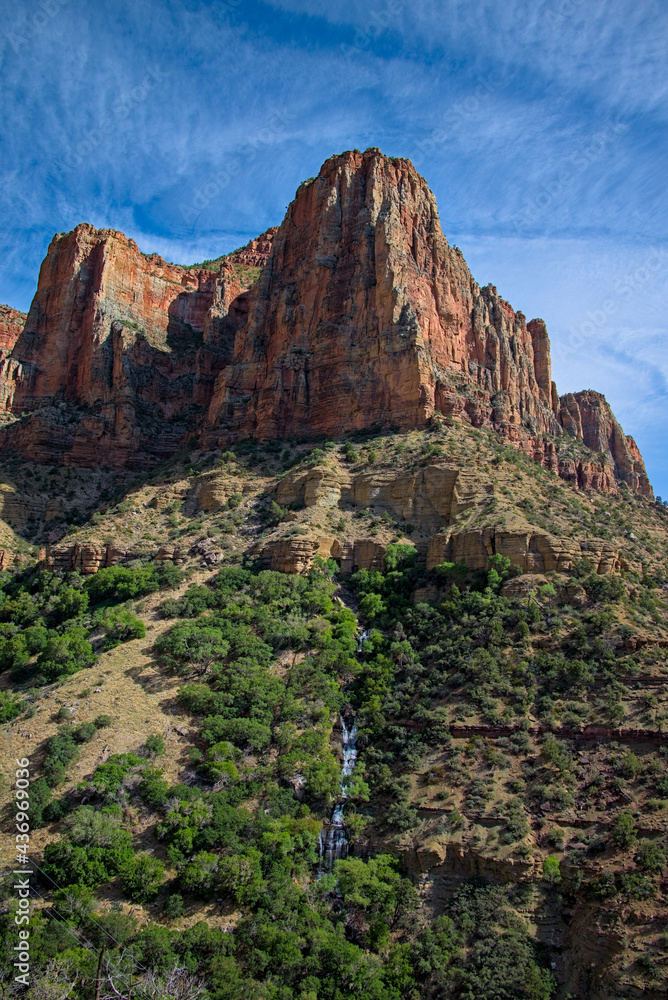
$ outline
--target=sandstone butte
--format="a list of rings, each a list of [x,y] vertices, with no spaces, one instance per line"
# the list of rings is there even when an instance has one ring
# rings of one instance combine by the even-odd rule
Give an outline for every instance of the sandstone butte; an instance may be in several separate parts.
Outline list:
[[[458,250],[450,246],[441,230],[434,195],[408,160],[388,158],[375,148],[348,152],[327,159],[318,176],[301,184],[281,226],[264,233],[245,248],[204,266],[179,266],[140,252],[136,244],[120,232],[83,225],[54,237],[40,271],[38,287],[27,318],[4,306],[0,318],[2,424],[0,444],[38,461],[141,468],[169,457],[195,435],[203,447],[219,447],[243,437],[330,436],[370,427],[422,428],[439,415],[495,430],[511,444],[581,488],[615,490],[620,482],[650,497],[652,491],[638,447],[623,432],[602,394],[589,390],[559,397],[551,377],[550,344],[543,320],[527,320],[498,295],[495,286],[479,287]],[[573,450],[562,446],[571,439],[586,447]]]

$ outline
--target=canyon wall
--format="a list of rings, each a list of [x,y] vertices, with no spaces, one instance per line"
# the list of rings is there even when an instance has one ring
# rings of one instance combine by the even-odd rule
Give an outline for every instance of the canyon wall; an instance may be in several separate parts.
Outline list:
[[[23,329],[13,345],[10,361],[21,370],[5,388],[5,408],[24,418],[3,428],[1,441],[41,461],[63,460],[73,464],[139,465],[174,454],[205,415],[216,376],[232,358],[236,327],[247,318],[246,287],[235,259],[224,260],[216,271],[169,264],[157,255],[145,255],[122,233],[80,225],[73,232],[54,237],[40,272],[38,288]]]
[[[651,490],[636,444],[621,431],[602,395],[589,391],[559,398],[551,378],[549,338],[542,319],[528,322],[489,286],[481,288],[473,279],[459,249],[450,247],[441,230],[434,196],[408,160],[387,158],[374,149],[331,157],[315,178],[301,185],[280,228],[267,231],[240,251],[204,266],[182,267],[143,253],[124,234],[83,225],[53,240],[41,270],[37,292],[22,331],[10,346],[16,324],[9,323],[0,397],[5,417],[0,443],[43,461],[141,467],[169,456],[195,435],[205,447],[223,446],[241,437],[338,436],[347,431],[372,427],[422,428],[438,415],[496,431],[507,441],[582,488],[616,489],[619,481],[650,496]],[[563,447],[571,439],[584,447]]]
[[[441,231],[434,197],[408,160],[390,160],[376,150],[343,154],[326,161],[318,177],[301,186],[274,240],[273,251],[253,293],[248,323],[238,333],[233,362],[219,377],[207,420],[214,433],[271,437],[310,433],[332,436],[375,423],[405,429],[424,426],[436,411],[465,417],[477,426],[493,426],[513,442],[528,442],[540,433],[558,434],[560,429],[552,398],[547,334],[528,329],[524,318],[499,297],[493,287],[481,289],[473,279],[459,251],[449,247]],[[538,383],[534,362],[534,342],[538,351]]]

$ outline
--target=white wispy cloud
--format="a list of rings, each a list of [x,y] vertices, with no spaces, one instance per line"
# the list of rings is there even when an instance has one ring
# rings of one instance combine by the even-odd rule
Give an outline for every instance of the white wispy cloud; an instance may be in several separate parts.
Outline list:
[[[378,145],[391,155],[413,155],[436,196],[446,236],[461,245],[478,280],[494,282],[515,307],[546,319],[556,347],[605,302],[615,281],[638,269],[647,250],[662,245],[668,228],[665,183],[668,10],[660,0],[592,4],[583,0],[414,0],[328,0],[243,0],[229,5],[215,0],[96,0],[52,0],[48,22],[36,29],[34,2],[1,3],[0,62],[5,94],[0,152],[0,210],[2,217],[0,300],[26,308],[50,237],[83,221],[128,232],[141,247],[182,263],[227,252],[278,221],[302,179],[317,172],[323,160],[342,149]],[[668,465],[668,446],[660,443],[667,392],[665,276],[657,273],[596,327],[585,348],[555,354],[555,372],[562,392],[590,384],[607,392],[626,429],[647,441],[656,479]]]

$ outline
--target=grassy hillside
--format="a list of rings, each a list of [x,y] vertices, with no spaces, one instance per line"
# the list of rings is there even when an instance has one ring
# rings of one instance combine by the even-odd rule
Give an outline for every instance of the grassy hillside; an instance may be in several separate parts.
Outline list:
[[[31,986],[20,996],[95,998],[99,968],[100,997],[261,998],[440,998],[661,997],[668,986],[666,831],[668,826],[666,532],[666,507],[630,493],[583,494],[485,432],[445,425],[424,433],[364,435],[338,442],[243,443],[232,451],[185,454],[143,476],[53,470],[7,461],[3,469],[8,554],[0,603],[0,711],[8,754],[2,793],[4,868],[15,866],[14,759],[30,758]],[[489,552],[484,565],[432,559],[436,535],[476,539],[542,537],[578,550],[561,571],[521,572],[503,552]],[[345,820],[349,853],[329,867],[320,862],[320,837],[341,794],[341,717],[357,720],[358,761],[346,791]],[[9,955],[17,939],[18,898],[7,875],[0,918]],[[451,507],[422,489],[425,469],[459,479]],[[331,553],[360,552],[345,573]],[[5,996],[13,996],[11,960],[5,967]],[[278,571],[299,558],[301,574]]]

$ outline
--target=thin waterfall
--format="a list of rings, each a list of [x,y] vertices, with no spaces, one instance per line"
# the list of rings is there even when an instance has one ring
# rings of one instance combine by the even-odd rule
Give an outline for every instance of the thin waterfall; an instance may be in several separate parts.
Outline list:
[[[357,761],[357,726],[354,718],[351,718],[349,728],[345,719],[341,716],[343,762],[341,774],[341,795],[333,809],[329,824],[323,827],[320,834],[320,861],[318,873],[319,876],[332,871],[334,861],[347,858],[349,844],[344,819],[344,809],[348,795],[346,789],[346,779],[352,775]]]
[[[357,652],[362,652],[363,643],[370,637],[370,629],[364,629],[358,641]]]

